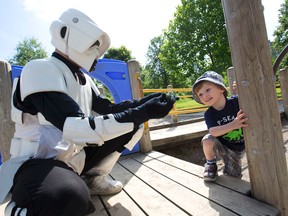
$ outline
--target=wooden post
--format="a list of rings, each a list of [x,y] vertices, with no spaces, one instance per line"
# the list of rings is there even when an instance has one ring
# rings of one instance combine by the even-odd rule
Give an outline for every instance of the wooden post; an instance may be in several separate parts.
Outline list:
[[[99,89],[100,94],[105,95],[104,89],[103,85],[99,85],[101,86],[98,86],[98,91]]]
[[[130,60],[127,62],[130,79],[130,83],[132,92],[132,95],[133,99],[139,99],[144,97],[142,82],[140,78],[140,67],[138,62],[134,60]],[[140,141],[140,144],[141,152],[147,152],[152,151],[152,145],[150,135],[148,122],[145,122],[144,125],[144,132],[142,137]]]
[[[168,94],[173,94],[173,86],[174,85],[170,84],[167,86],[168,92]],[[178,122],[178,115],[176,114],[171,114],[171,117],[174,123]],[[174,103],[173,108],[172,110],[175,111],[176,109],[176,103]]]
[[[280,70],[279,76],[280,84],[281,89],[282,99],[284,110],[285,118],[288,119],[288,71],[287,67],[285,68]]]
[[[9,159],[10,157],[10,142],[15,130],[15,128],[14,124],[11,119],[11,102],[12,84],[11,75],[10,70],[11,72],[11,67],[9,63],[5,61],[0,61],[0,151],[2,156],[2,160],[3,162]]]
[[[288,182],[287,169],[280,116],[278,110],[278,106],[276,94],[274,72],[273,74],[271,56],[268,45],[268,41],[261,0],[222,0],[232,58],[234,68],[236,77],[240,108],[244,111],[249,119],[248,121],[249,127],[244,128],[245,142],[251,186],[252,196],[257,199],[268,203],[278,208],[281,212],[282,216],[288,216]]]
[[[229,85],[230,93],[231,95],[235,95],[236,93],[234,89],[233,88],[233,82],[236,81],[235,75],[235,71],[234,71],[233,67],[229,67],[231,68],[228,68],[227,72]]]

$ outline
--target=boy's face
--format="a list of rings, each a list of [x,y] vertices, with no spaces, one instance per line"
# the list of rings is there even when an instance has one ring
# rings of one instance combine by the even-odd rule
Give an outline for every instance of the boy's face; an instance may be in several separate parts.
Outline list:
[[[225,97],[223,93],[224,93],[224,89],[217,85],[213,83],[209,82],[203,82],[201,85],[201,87],[199,89],[196,93],[199,98],[203,104],[208,106],[212,106],[218,103],[224,97]]]

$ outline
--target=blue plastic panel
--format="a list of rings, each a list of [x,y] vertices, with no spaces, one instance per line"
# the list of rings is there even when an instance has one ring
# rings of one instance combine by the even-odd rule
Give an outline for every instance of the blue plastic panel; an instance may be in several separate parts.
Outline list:
[[[11,66],[12,70],[12,74],[11,72],[12,80],[13,83],[14,78],[18,77],[18,75],[19,77],[22,71],[23,67],[24,66],[15,66],[13,65]]]
[[[130,79],[128,71],[128,67],[126,63],[122,61],[117,60],[105,59],[99,59],[94,72],[88,74],[101,82],[108,88],[112,95],[116,104],[124,100],[132,100],[132,92],[130,84]],[[127,150],[124,150],[123,155],[140,151],[140,145],[138,142],[131,151]]]

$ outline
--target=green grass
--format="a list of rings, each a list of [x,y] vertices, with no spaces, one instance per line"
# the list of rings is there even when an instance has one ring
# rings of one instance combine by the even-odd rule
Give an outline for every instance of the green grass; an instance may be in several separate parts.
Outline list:
[[[276,88],[276,90],[277,98],[282,97],[281,90],[281,88]]]
[[[178,109],[189,108],[193,108],[201,106],[202,105],[198,103],[194,100],[190,98],[184,98],[182,99],[178,99],[180,100],[176,101],[176,108]]]

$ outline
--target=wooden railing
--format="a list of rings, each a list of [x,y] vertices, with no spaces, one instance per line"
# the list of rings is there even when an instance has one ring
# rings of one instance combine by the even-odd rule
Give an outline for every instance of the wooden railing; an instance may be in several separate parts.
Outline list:
[[[180,99],[183,98],[191,98],[191,100],[194,100],[191,93],[192,89],[193,88],[173,88],[169,87],[166,89],[143,89],[143,92],[146,93],[155,93],[160,92],[167,93],[172,92],[176,94]],[[191,107],[179,108],[177,108],[177,101],[176,104],[173,109],[169,112],[169,115],[176,115],[196,113],[202,112],[206,111],[208,107],[204,105],[199,104],[199,105]],[[277,97],[278,101],[283,99],[282,98],[281,91],[279,82],[278,84],[277,82],[275,85],[277,93]],[[186,92],[188,94],[182,95],[178,94],[180,93],[184,93]],[[230,87],[227,87],[228,92],[230,92]]]
[[[191,92],[191,88],[169,88],[165,89],[143,89],[143,92],[146,93],[154,93],[158,92],[167,93],[172,92],[176,94],[180,99],[183,98],[191,98],[193,101],[193,98]],[[198,104],[200,105],[196,107],[194,105],[193,107],[179,108],[177,110],[177,101],[176,104],[169,114],[172,115],[186,114],[193,113],[202,112],[206,110],[207,110],[207,106],[202,105]],[[189,94],[183,95],[178,94],[180,93],[184,93],[186,92]]]

